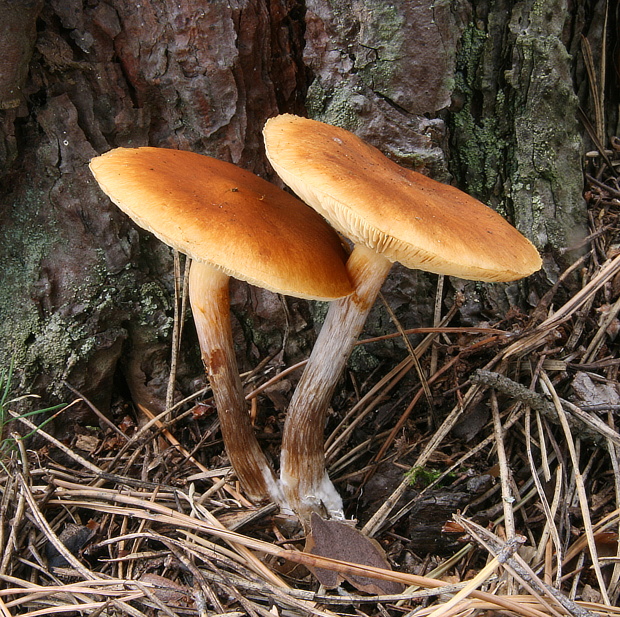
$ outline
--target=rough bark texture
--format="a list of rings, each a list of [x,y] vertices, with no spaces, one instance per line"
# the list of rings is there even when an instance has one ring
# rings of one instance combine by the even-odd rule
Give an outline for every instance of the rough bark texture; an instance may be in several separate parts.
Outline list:
[[[0,0],[0,194],[0,269],[0,345],[4,366],[14,357],[21,392],[36,392],[46,400],[68,399],[65,378],[105,411],[121,377],[137,400],[158,410],[164,398],[172,320],[172,260],[166,247],[135,228],[99,191],[86,168],[90,157],[114,147],[149,145],[188,149],[226,159],[270,178],[259,135],[265,119],[281,111],[306,114],[352,129],[401,163],[456,183],[501,210],[543,249],[562,247],[580,233],[584,215],[581,191],[582,130],[576,121],[577,91],[585,105],[587,92],[577,59],[580,33],[589,35],[595,51],[601,40],[603,4],[564,0],[512,2],[333,0],[247,0],[206,2],[195,0],[91,0]],[[313,307],[236,284],[231,292],[241,367],[249,368],[287,342],[285,361],[306,355],[313,336]],[[396,267],[384,289],[405,327],[429,321],[434,279]],[[189,329],[179,375],[179,390],[186,394],[202,382],[198,349]],[[518,286],[508,286],[488,301],[500,310],[519,299]],[[378,309],[372,315],[368,330],[381,329],[390,319]],[[367,351],[356,355],[360,366],[377,362]],[[390,346],[369,349],[378,356],[392,354]],[[555,262],[550,258],[546,272],[552,277]]]
[[[307,105],[310,114],[317,119],[342,126],[357,133],[403,165],[431,169],[436,177],[447,179],[445,155],[445,124],[438,116],[438,112],[450,105],[458,41],[464,24],[461,20],[466,4],[443,1],[430,3],[419,0],[386,3],[379,0],[346,0],[342,1],[308,0],[306,17],[307,31],[304,59],[315,76],[308,93]]]
[[[0,336],[5,358],[14,357],[24,391],[41,393],[47,398],[67,398],[62,379],[66,379],[105,410],[109,404],[115,370],[119,365],[134,397],[158,409],[165,390],[171,323],[171,261],[168,249],[135,229],[96,187],[86,166],[91,157],[112,147],[150,145],[190,149],[229,160],[262,174],[266,168],[259,135],[264,119],[282,109],[301,113],[306,78],[300,55],[303,27],[301,7],[293,0],[278,2],[89,2],[58,0],[36,5],[23,19],[15,48],[25,66],[34,48],[29,75],[3,67],[2,97],[12,105],[2,118],[3,165],[0,260],[4,279],[0,294]],[[289,313],[292,328],[309,329],[309,309],[294,302],[286,313],[281,302],[263,298],[254,290],[236,290],[237,307],[248,328],[262,311],[275,314],[281,324]],[[180,373],[181,384],[200,375],[200,360]],[[246,368],[268,350],[265,345],[258,353],[245,348]],[[267,329],[264,334],[274,348],[278,337]],[[17,3],[6,0],[0,6],[9,13]],[[35,8],[39,8],[36,44],[34,34]],[[12,92],[24,94],[19,107]],[[257,310],[251,317],[246,306],[253,304]]]

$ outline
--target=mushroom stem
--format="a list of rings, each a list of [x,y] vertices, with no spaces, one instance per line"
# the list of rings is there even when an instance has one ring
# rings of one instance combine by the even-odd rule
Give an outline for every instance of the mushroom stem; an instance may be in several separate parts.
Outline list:
[[[223,441],[231,464],[241,484],[252,501],[261,501],[269,498],[281,504],[282,499],[277,480],[257,440],[248,412],[235,358],[230,317],[229,290],[229,275],[205,263],[193,261],[190,268],[189,285],[189,294],[203,361],[206,369],[218,413]]]
[[[313,511],[334,518],[343,518],[342,501],[326,472],[323,434],[327,412],[334,390],[371,309],[392,265],[387,258],[361,245],[357,245],[348,260],[347,269],[355,291],[347,297],[332,302],[310,357],[290,403],[285,422],[281,456],[281,483],[287,503],[303,522],[308,521]]]

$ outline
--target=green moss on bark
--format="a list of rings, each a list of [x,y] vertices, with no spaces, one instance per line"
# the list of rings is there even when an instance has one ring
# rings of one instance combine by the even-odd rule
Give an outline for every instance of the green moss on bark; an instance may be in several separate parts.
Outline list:
[[[583,235],[585,217],[581,173],[581,140],[576,119],[577,104],[570,73],[571,59],[561,39],[566,15],[564,0],[554,0],[550,3],[525,2],[504,11],[499,7],[471,23],[462,35],[457,62],[457,87],[455,97],[459,108],[450,115],[453,143],[452,155],[453,169],[461,187],[495,208],[507,217],[539,247],[564,248]]]
[[[3,283],[0,287],[0,347],[1,353],[0,367],[6,368],[13,360],[19,382],[14,385],[20,393],[34,391],[51,400],[66,397],[63,380],[69,379],[75,367],[87,365],[100,353],[107,357],[108,349],[127,336],[123,323],[134,318],[136,325],[153,332],[153,336],[160,340],[169,338],[172,325],[169,294],[159,283],[152,282],[136,285],[137,270],[128,267],[113,274],[109,270],[103,250],[92,250],[84,254],[84,276],[78,277],[75,273],[62,272],[66,257],[67,231],[57,222],[47,194],[33,189],[26,190],[11,205],[11,215],[0,236],[0,256]]]
[[[324,88],[322,82],[317,79],[311,85],[308,90],[307,107],[310,116],[332,125],[339,126],[354,133],[360,127],[359,109],[355,106],[357,93],[355,88],[348,82],[344,82],[331,90]]]
[[[488,34],[473,24],[464,30],[457,56],[457,71],[455,81],[457,96],[461,106],[459,110],[452,114],[451,119],[454,133],[459,136],[458,146],[452,153],[453,164],[464,172],[467,191],[478,196],[485,196],[490,194],[499,181],[501,165],[506,156],[506,151],[509,143],[506,137],[506,128],[501,125],[505,110],[505,98],[503,92],[498,91],[493,102],[494,114],[480,115],[480,98],[476,96],[478,91],[479,68],[484,61],[484,56],[488,41]]]

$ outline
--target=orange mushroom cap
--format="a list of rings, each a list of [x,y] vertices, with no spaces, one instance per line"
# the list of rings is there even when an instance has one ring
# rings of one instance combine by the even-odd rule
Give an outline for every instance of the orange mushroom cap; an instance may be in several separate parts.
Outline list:
[[[356,244],[362,244],[382,254],[391,261],[399,261],[408,267],[468,279],[486,281],[511,281],[530,275],[541,267],[541,259],[534,245],[493,210],[460,190],[399,166],[376,149],[346,130],[320,122],[287,114],[283,114],[267,121],[264,132],[267,155],[277,173],[294,192],[326,218],[340,232]]]
[[[150,147],[135,149],[117,148],[93,159],[90,168],[100,186],[113,202],[139,225],[166,243],[196,260],[207,263],[234,277],[273,291],[309,299],[329,300],[347,295],[353,291],[345,269],[346,255],[338,236],[317,213],[290,194],[253,174],[232,164],[191,152]]]

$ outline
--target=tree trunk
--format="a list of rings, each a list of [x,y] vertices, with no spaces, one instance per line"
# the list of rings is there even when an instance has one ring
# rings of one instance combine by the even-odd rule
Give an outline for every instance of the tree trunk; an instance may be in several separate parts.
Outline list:
[[[583,235],[585,211],[581,195],[581,158],[584,148],[583,130],[576,120],[579,98],[588,110],[583,64],[578,62],[581,33],[588,35],[596,57],[601,50],[603,2],[551,0],[543,6],[534,0],[489,2],[398,0],[316,0],[156,1],[0,0],[0,108],[1,206],[0,213],[0,344],[4,367],[14,360],[18,393],[40,393],[44,403],[70,398],[64,382],[70,383],[106,413],[113,397],[126,383],[134,400],[157,410],[162,408],[168,376],[173,308],[172,258],[167,248],[135,227],[97,188],[86,166],[90,158],[113,147],[148,145],[187,149],[225,159],[272,179],[262,148],[261,131],[265,119],[280,112],[304,114],[351,129],[401,163],[460,186],[504,213],[548,255],[544,277],[554,278],[556,251]],[[233,311],[241,366],[248,368],[286,343],[283,358],[287,363],[307,355],[313,336],[314,307],[237,284],[233,289]],[[435,279],[396,267],[384,290],[405,327],[428,323]],[[180,394],[188,394],[203,382],[197,345],[189,327],[177,381]],[[498,311],[519,300],[518,286],[504,286],[488,300]],[[368,331],[383,329],[389,318],[378,309],[369,322]],[[393,348],[382,347],[376,353],[389,356]]]

